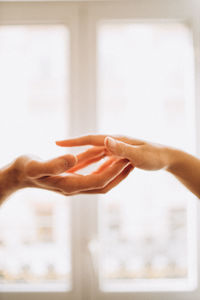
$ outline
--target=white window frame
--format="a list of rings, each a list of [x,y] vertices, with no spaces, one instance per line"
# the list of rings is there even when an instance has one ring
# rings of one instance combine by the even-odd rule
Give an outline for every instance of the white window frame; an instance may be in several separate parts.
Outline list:
[[[71,52],[70,59],[70,115],[72,116],[70,120],[70,135],[74,136],[91,132],[95,132],[97,128],[96,112],[97,62],[96,51],[97,41],[97,25],[103,20],[167,20],[171,21],[182,20],[189,23],[193,32],[195,55],[195,92],[196,120],[197,154],[200,155],[200,120],[197,119],[200,114],[200,88],[198,83],[200,82],[200,28],[199,24],[200,16],[200,4],[195,0],[160,0],[104,1],[74,1],[74,3],[65,1],[61,2],[54,1],[34,2],[0,2],[0,25],[55,24],[63,24],[69,27],[70,33],[70,48]],[[72,252],[72,291],[68,292],[32,292],[28,293],[10,292],[1,293],[1,300],[18,300],[53,299],[88,300],[113,300],[127,300],[131,299],[142,300],[150,299],[159,300],[177,299],[178,300],[197,300],[200,296],[200,280],[198,277],[198,287],[195,291],[181,292],[103,292],[99,290],[97,274],[88,246],[89,242],[97,236],[98,232],[97,216],[98,218],[97,196],[76,196],[71,200],[72,228],[71,238]],[[198,253],[200,253],[200,244],[198,239]],[[200,264],[198,261],[198,270],[200,270]],[[198,228],[198,237],[200,236],[200,232]]]

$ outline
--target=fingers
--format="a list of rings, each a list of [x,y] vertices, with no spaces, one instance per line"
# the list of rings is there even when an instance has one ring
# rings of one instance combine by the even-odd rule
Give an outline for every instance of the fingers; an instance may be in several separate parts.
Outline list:
[[[27,163],[26,169],[26,173],[28,177],[35,178],[44,177],[42,176],[56,175],[64,172],[69,169],[75,165],[77,160],[75,156],[70,154],[62,156],[61,156],[51,160],[44,162],[38,161],[36,160],[32,160]]]
[[[103,194],[108,192],[116,186],[127,177],[134,168],[131,163],[115,178],[109,183],[108,184],[108,185],[101,189],[96,189],[83,192],[83,193],[88,194]]]
[[[67,171],[68,172],[72,173],[77,171],[83,168],[84,168],[90,164],[94,163],[102,159],[106,155],[106,151],[105,147],[94,147],[90,149],[89,149],[84,152],[83,152],[78,155],[77,156],[77,161],[78,161],[76,165]]]
[[[102,159],[105,155],[101,157],[95,157],[90,159],[86,161],[76,165],[70,169],[65,172],[69,173],[73,173],[78,171],[82,169],[87,167],[87,166],[96,162],[97,162]]]
[[[115,157],[111,157],[111,158],[105,161],[97,170],[92,173],[92,174],[96,174],[100,173],[113,164],[113,162],[118,160],[120,160]]]
[[[119,160],[114,162],[109,166],[106,167],[102,172],[98,173],[91,174],[80,178],[79,179],[77,183],[78,185],[79,191],[89,190],[98,188],[102,188],[104,187],[111,181],[120,174],[123,170],[129,163],[130,162],[125,159]]]
[[[52,176],[44,178],[39,179],[39,181],[42,185],[43,187],[47,185],[47,188],[56,188],[56,189],[61,191],[62,193],[67,195],[79,193],[83,191],[91,190],[96,189],[101,189],[103,188],[111,182],[114,178],[118,176],[129,163],[126,159],[121,159],[116,162],[112,163],[112,165],[108,167],[103,171],[100,173],[87,175],[85,176],[78,176],[75,174],[71,174],[67,176]]]
[[[102,146],[104,146],[104,140],[107,136],[111,136],[109,135],[88,135],[79,137],[76,138],[59,141],[56,142],[57,145],[63,147],[70,147],[87,145]],[[131,145],[141,145],[145,144],[145,142],[140,140],[134,139],[128,137],[122,136],[112,136],[113,138],[123,142],[127,143]]]
[[[104,146],[102,147],[93,147],[77,155],[78,163],[80,163],[86,160],[91,158],[92,157],[101,156],[105,155],[105,148]]]
[[[133,146],[123,142],[115,140],[115,139],[108,137],[106,137],[105,140],[105,145],[108,150],[109,151],[114,155],[126,158],[130,160],[134,165],[138,165],[137,164],[140,159],[141,153],[140,146]]]

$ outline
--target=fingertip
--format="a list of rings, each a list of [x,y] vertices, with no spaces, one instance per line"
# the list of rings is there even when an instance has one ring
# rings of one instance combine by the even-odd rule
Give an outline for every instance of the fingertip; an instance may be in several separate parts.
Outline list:
[[[65,146],[65,141],[61,140],[63,141],[55,141],[56,145],[61,146]]]
[[[107,147],[108,143],[108,137],[105,137],[104,142],[105,147]]]
[[[105,141],[105,145],[108,151],[109,151],[113,154],[117,154],[116,153],[118,154],[117,145],[117,141],[114,139],[108,136],[109,137],[106,137]]]
[[[114,151],[116,147],[117,143],[116,140],[108,136],[108,137],[105,138],[104,143],[106,147],[107,148],[112,151]]]
[[[134,171],[135,166],[131,163],[127,166],[127,168],[129,171],[130,173],[133,169]]]
[[[73,166],[77,164],[78,162],[78,157],[76,155],[72,155],[73,159]]]
[[[107,136],[106,136],[104,140],[104,145],[107,146],[108,146],[109,138],[111,137]]]

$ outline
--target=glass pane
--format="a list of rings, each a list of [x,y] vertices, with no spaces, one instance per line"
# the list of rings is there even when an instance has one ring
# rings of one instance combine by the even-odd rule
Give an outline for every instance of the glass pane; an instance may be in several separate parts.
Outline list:
[[[0,162],[2,166],[22,154],[30,153],[40,157],[45,160],[64,154],[55,144],[55,140],[65,136],[68,130],[68,121],[69,48],[69,30],[63,26],[1,26],[0,31],[0,101],[1,153]],[[70,254],[70,234],[69,203],[67,199],[55,193],[40,190],[28,189],[17,193],[0,208],[0,288],[6,290],[13,290],[45,289],[49,290],[68,289],[70,284],[71,269]]]
[[[145,23],[105,22],[100,24],[98,32],[98,125],[99,131],[104,133],[128,135],[137,138],[174,146],[194,153],[194,103],[193,86],[194,82],[193,65],[193,47],[189,29],[183,24],[159,23]],[[165,289],[170,290],[186,288],[193,285],[195,277],[195,219],[194,214],[195,198],[175,179],[164,171],[154,172],[147,172],[135,169],[128,179],[107,195],[100,196],[99,205],[99,220],[100,254],[99,270],[100,284],[103,289],[118,290],[154,290]]]

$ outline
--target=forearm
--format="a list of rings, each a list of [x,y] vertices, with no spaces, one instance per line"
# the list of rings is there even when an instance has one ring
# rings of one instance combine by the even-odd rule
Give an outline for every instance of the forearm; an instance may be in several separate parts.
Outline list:
[[[11,164],[5,167],[0,170],[0,205],[4,202],[7,197],[8,197],[13,193],[22,187],[21,184],[21,176],[20,171],[16,168],[14,163],[11,163]]]
[[[167,158],[168,161],[166,170],[172,174],[180,181],[193,193],[199,198],[200,198],[200,160],[197,158],[189,154],[179,150],[168,148],[167,150],[166,148]]]

